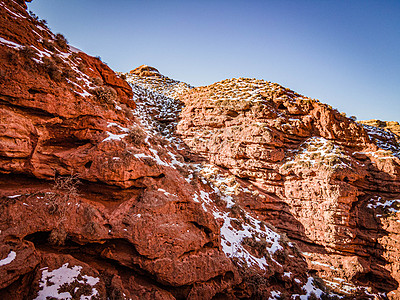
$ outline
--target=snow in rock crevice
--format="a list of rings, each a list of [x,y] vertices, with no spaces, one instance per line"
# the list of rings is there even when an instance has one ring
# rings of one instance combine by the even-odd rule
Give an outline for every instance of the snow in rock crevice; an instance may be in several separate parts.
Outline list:
[[[1,260],[0,261],[0,266],[2,266],[10,264],[16,257],[16,252],[14,251],[10,251],[10,252],[7,256],[7,257]]]
[[[69,267],[69,263],[65,263],[59,268],[49,271],[47,267],[41,269],[42,275],[39,285],[39,293],[35,300],[39,300],[51,298],[54,299],[74,299],[70,292],[60,290],[66,290],[62,287],[68,286],[70,284],[79,284],[74,290],[75,294],[80,288],[84,288],[85,292],[87,290],[84,286],[88,286],[92,289],[89,295],[81,295],[80,300],[87,300],[96,299],[99,295],[98,290],[94,287],[100,280],[99,278],[86,275],[81,275],[82,266],[75,266]]]

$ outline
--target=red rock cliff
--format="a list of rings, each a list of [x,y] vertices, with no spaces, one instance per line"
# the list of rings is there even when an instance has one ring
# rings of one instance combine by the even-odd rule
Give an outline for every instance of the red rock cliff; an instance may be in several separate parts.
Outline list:
[[[99,60],[69,47],[63,35],[54,35],[43,22],[28,14],[24,2],[7,0],[0,4],[0,260],[0,299],[44,299],[48,297],[68,299],[245,299],[297,295],[326,295],[330,292],[311,275],[297,247],[272,227],[240,207],[238,197],[221,192],[193,162],[196,158],[173,134],[181,105],[173,99],[151,92],[142,87],[130,86]],[[154,69],[142,69],[141,76],[155,73]],[[183,90],[188,85],[176,83]],[[166,78],[157,72],[159,79]]]
[[[238,203],[264,221],[271,223],[297,243],[307,260],[309,268],[318,274],[331,291],[353,299],[363,299],[368,296],[398,299],[399,293],[398,257],[399,249],[396,242],[399,238],[398,207],[400,202],[399,147],[396,136],[376,127],[358,124],[327,105],[300,95],[277,84],[261,80],[241,78],[222,81],[206,87],[193,88],[166,78],[156,78],[133,72],[127,79],[136,86],[143,86],[152,91],[176,99],[175,108],[180,118],[170,119],[169,129],[180,137],[188,152],[197,155],[208,162],[201,172],[228,194],[235,195]],[[153,113],[147,104],[146,113]]]

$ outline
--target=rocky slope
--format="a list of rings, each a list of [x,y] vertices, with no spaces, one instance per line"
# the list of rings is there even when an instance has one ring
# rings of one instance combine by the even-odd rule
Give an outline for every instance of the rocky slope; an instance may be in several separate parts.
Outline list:
[[[152,75],[146,67],[141,67],[127,74],[127,80],[135,87],[140,86],[169,98],[170,105],[159,105],[157,112],[168,110],[174,118],[164,118],[156,127],[168,124],[169,129],[165,134],[176,133],[188,154],[195,156],[201,173],[216,185],[225,194],[235,197],[236,204],[255,214],[259,219],[271,223],[299,246],[307,261],[309,269],[318,275],[333,292],[352,298],[378,297],[395,299],[399,298],[398,252],[399,224],[397,215],[400,198],[399,165],[399,145],[394,135],[376,127],[358,124],[327,105],[298,94],[277,84],[261,80],[240,78],[222,81],[209,86],[194,88],[158,75]],[[145,108],[158,105],[154,102],[145,104]],[[138,69],[146,68],[146,74]]]
[[[383,121],[375,119],[371,120],[367,120],[361,121],[358,122],[364,125],[369,126],[376,128],[383,129],[397,136],[394,137],[398,140],[396,141],[399,142],[400,138],[400,125],[398,122],[394,121]]]
[[[173,121],[178,116],[170,116],[171,109],[157,115],[155,105],[144,108],[142,104],[154,100],[167,101],[175,109],[173,98],[162,97],[139,86],[132,88],[97,58],[93,58],[68,45],[64,37],[50,32],[43,21],[27,13],[24,1],[1,1],[0,10],[0,212],[0,299],[215,299],[272,298],[290,296],[325,295],[330,293],[309,274],[306,263],[297,248],[275,229],[235,204],[236,198],[226,196],[193,165],[187,162],[195,157],[189,156],[172,134],[176,126]],[[146,76],[155,70],[150,69],[137,76]],[[145,109],[151,110],[148,115],[144,114]]]
[[[41,20],[28,14],[24,1],[5,0],[0,3],[0,295],[3,299],[343,299],[399,299],[399,224],[397,215],[400,196],[398,145],[396,138],[376,127],[363,127],[324,104],[297,94],[276,84],[256,79],[233,79],[198,88],[168,78],[150,66],[142,66],[119,76],[99,60],[69,46],[62,35],[54,35]]]

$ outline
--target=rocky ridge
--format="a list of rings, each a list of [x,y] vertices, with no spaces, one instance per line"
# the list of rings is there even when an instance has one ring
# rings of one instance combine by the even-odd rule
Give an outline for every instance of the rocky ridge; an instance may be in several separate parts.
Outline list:
[[[395,245],[398,238],[397,206],[400,202],[398,144],[394,135],[375,127],[362,126],[325,104],[298,94],[277,84],[261,80],[242,78],[225,80],[209,86],[195,88],[188,86],[171,94],[178,83],[150,76],[127,75],[127,80],[133,85],[141,84],[148,89],[162,93],[166,89],[168,97],[175,97],[177,110],[176,133],[191,154],[199,156],[197,169],[226,195],[235,195],[236,203],[287,234],[299,246],[307,260],[309,269],[316,273],[332,291],[350,297],[379,297],[397,299],[398,295],[397,255],[398,251]]]
[[[378,131],[373,138],[371,132],[326,105],[298,94],[277,84],[255,79],[233,79],[198,88],[168,78],[152,67],[142,66],[120,77],[99,60],[68,46],[62,36],[51,33],[44,23],[27,13],[24,1],[1,1],[0,80],[0,294],[3,299],[42,299],[49,297],[68,299],[301,299],[314,298],[339,299],[397,298],[399,294],[398,251],[399,158],[394,155],[398,149],[397,141]]]
[[[161,95],[139,84],[132,87],[99,60],[69,46],[62,35],[54,35],[40,19],[27,13],[24,1],[1,1],[0,81],[0,298],[5,299],[173,299],[233,299],[323,295],[329,294],[328,290],[309,274],[306,263],[296,246],[273,228],[236,204],[236,197],[224,195],[194,164],[196,158],[174,133],[178,116],[170,113],[183,108],[166,91]],[[146,76],[157,73],[155,69],[148,68],[135,76]],[[167,103],[170,107],[160,116],[156,108]],[[155,101],[153,107],[145,104]],[[154,77],[164,78],[161,74]]]

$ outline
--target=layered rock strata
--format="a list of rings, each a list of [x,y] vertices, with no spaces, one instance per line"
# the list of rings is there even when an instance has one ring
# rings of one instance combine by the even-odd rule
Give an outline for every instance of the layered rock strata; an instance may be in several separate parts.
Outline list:
[[[196,156],[174,135],[178,116],[172,112],[183,108],[170,96],[161,96],[139,85],[132,87],[99,60],[69,46],[62,35],[55,35],[46,27],[45,22],[27,13],[25,2],[8,0],[0,3],[0,258],[0,299],[224,299],[293,297],[330,294],[325,286],[309,274],[306,262],[297,248],[274,228],[240,207],[237,197],[225,195],[192,163]],[[156,78],[165,78],[153,68],[144,68],[134,76],[146,76],[157,73]],[[155,108],[169,104],[169,109],[158,114]],[[183,91],[190,86],[176,83]],[[153,106],[144,105],[156,100]]]
[[[299,245],[309,265],[333,291],[351,297],[386,297],[396,300],[399,296],[397,267],[398,247],[395,242],[398,238],[397,206],[400,201],[399,162],[399,145],[394,135],[376,127],[359,124],[323,103],[300,95],[277,84],[261,80],[243,78],[226,80],[205,87],[193,88],[165,78],[143,75],[134,70],[128,79],[133,85],[142,85],[148,89],[174,99],[177,107],[176,132],[185,146],[186,151],[197,157],[197,162],[203,162],[200,168],[202,173],[226,194],[235,196],[239,204],[265,221],[271,223]]]

